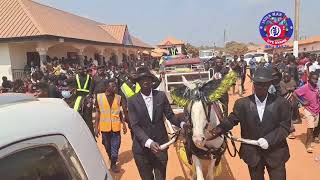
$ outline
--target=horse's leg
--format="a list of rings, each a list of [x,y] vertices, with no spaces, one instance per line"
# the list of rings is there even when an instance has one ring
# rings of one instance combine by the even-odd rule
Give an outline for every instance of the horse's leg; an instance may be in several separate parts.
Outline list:
[[[201,163],[199,159],[199,158],[194,155],[192,155],[193,163],[195,164],[196,172],[197,173],[193,174],[193,175],[194,180],[196,178],[198,180],[204,180],[204,176],[203,175]]]
[[[208,172],[206,178],[208,180],[214,180],[214,172],[216,159],[212,159],[208,168]]]

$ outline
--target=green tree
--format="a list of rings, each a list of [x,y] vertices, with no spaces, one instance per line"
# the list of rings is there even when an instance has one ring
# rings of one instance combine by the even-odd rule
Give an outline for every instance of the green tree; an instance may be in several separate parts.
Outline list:
[[[225,50],[228,54],[233,55],[239,55],[244,54],[248,52],[248,48],[246,44],[233,41],[229,42],[227,42],[225,46]]]
[[[198,57],[199,55],[199,48],[198,48],[194,46],[189,43],[188,42],[185,46],[185,51],[188,52],[186,53],[192,57]]]

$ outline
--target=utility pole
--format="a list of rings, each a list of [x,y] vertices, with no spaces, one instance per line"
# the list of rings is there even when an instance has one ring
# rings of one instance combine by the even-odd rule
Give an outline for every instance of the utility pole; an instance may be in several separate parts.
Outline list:
[[[293,51],[293,55],[297,58],[298,58],[299,50],[299,38],[300,22],[300,1],[302,0],[295,0],[295,18],[294,23],[295,21],[294,27],[295,25],[294,30],[294,40]]]
[[[224,45],[226,42],[226,29],[224,29],[224,38],[223,36],[224,40]]]
[[[295,0],[295,23],[294,27],[295,25],[294,30],[294,40],[297,41],[299,40],[299,36],[300,24],[300,1],[302,0]]]

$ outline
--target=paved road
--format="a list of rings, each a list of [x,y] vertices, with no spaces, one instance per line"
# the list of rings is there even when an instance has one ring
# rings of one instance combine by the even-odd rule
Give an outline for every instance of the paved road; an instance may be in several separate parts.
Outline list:
[[[291,157],[287,165],[287,180],[318,180],[320,177],[320,163],[314,160],[317,155],[320,155],[320,145],[317,145],[314,154],[309,154],[307,153],[304,146],[306,127],[305,123],[296,125],[296,131],[297,138],[294,140],[288,140],[290,149]],[[119,164],[121,167],[121,172],[118,174],[112,174],[115,180],[121,179],[126,180],[136,180],[140,179],[137,169],[134,162],[131,150],[131,141],[130,134],[122,135],[122,142],[120,151]],[[246,180],[250,179],[247,167],[243,161],[239,157],[233,158],[226,153],[222,162],[223,164],[223,174],[215,178],[217,180]],[[174,147],[170,147],[169,152],[169,160],[167,170],[167,180],[179,180],[188,179],[189,175],[186,167],[181,165]],[[103,155],[107,164],[109,164],[104,148],[99,138],[98,144],[99,148]],[[237,95],[230,95],[230,111],[233,106],[234,101],[240,97]],[[247,82],[246,84],[247,90],[247,96],[251,91],[251,83]],[[240,128],[236,127],[233,131],[234,135],[239,136]]]

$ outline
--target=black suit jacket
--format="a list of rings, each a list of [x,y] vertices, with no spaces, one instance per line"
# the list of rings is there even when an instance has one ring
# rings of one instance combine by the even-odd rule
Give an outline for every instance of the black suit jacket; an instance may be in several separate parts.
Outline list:
[[[290,156],[286,138],[289,134],[291,124],[290,107],[288,101],[281,97],[269,94],[266,103],[266,105],[262,121],[260,121],[255,101],[254,95],[239,99],[235,103],[233,111],[226,121],[222,122],[219,126],[225,131],[229,131],[240,122],[241,128],[241,134],[242,138],[257,140],[260,138],[265,138],[269,145],[269,149],[264,150],[259,147],[245,144],[241,144],[239,155],[248,165],[253,167],[257,165],[261,158],[264,158],[271,167],[275,167],[287,162]]]
[[[164,122],[164,116],[174,125],[180,127],[181,121],[175,117],[175,115],[164,92],[154,90],[152,91],[153,99],[153,115],[152,122],[149,116],[146,105],[142,96],[141,93],[139,93],[128,99],[128,104],[129,120],[134,134],[133,143],[133,153],[138,154],[145,154],[152,153],[150,149],[145,147],[145,144],[148,139],[151,139],[161,145],[162,144],[168,142],[168,137],[166,129]]]

